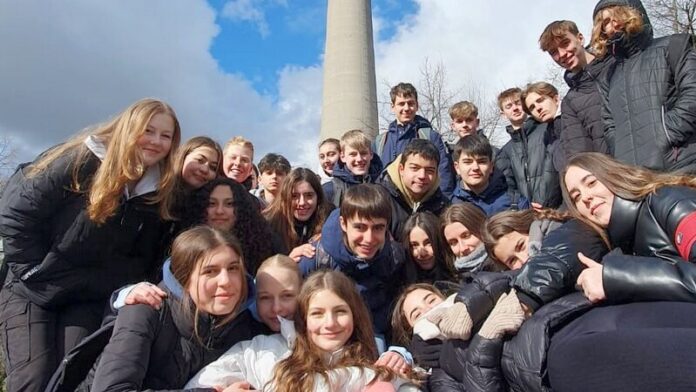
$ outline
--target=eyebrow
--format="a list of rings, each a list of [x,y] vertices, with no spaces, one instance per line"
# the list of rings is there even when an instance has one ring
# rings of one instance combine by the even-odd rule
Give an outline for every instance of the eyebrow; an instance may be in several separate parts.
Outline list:
[[[586,175],[581,179],[580,183],[586,183],[588,178],[594,175],[590,173]],[[578,191],[577,187],[574,187],[570,189],[569,188],[568,193],[569,195],[574,192],[576,192]]]

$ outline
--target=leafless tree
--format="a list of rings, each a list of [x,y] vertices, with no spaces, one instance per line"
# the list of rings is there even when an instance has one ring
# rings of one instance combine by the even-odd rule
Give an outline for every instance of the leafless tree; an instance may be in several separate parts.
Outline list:
[[[646,0],[644,3],[656,32],[660,35],[667,35],[677,33],[688,33],[693,35],[696,31],[696,0]]]
[[[0,191],[1,191],[7,178],[10,174],[12,169],[14,168],[15,162],[16,150],[12,143],[12,139],[8,136],[4,135],[0,137]]]

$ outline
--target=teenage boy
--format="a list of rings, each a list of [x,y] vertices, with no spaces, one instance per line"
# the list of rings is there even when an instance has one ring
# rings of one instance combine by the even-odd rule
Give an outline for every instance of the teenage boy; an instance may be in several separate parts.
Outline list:
[[[510,134],[522,128],[527,116],[522,106],[521,96],[522,90],[519,88],[515,87],[504,90],[500,93],[497,98],[498,105],[501,111],[501,115],[505,117],[510,123],[506,128],[507,132]]]
[[[386,189],[390,195],[392,215],[390,231],[394,239],[398,241],[402,240],[402,233],[403,225],[410,215],[420,211],[428,211],[438,216],[451,203],[438,186],[438,166],[441,156],[438,150],[431,141],[420,139],[413,139],[405,148],[402,154],[385,169],[378,183]]]
[[[601,107],[602,103],[597,85],[597,81],[602,79],[613,61],[614,56],[606,56],[602,59],[597,58],[585,48],[584,36],[580,33],[575,23],[567,20],[553,21],[546,27],[540,37],[539,42],[541,50],[547,52],[556,63],[565,69],[564,78],[569,87],[568,91],[561,104],[561,119],[563,126],[563,131],[560,135],[560,142],[564,156],[562,160],[563,167],[568,157],[576,153],[590,151],[608,153],[608,148],[604,135],[604,125],[601,115]]]
[[[374,183],[377,179],[382,170],[382,165],[380,159],[372,153],[371,141],[361,130],[352,130],[347,132],[341,137],[340,144],[340,156],[339,160],[334,167],[332,173],[332,180],[322,185],[327,200],[333,203],[334,207],[339,207],[343,197],[347,188],[360,183]]]
[[[487,137],[480,127],[480,122],[478,108],[472,102],[466,101],[462,101],[453,105],[449,110],[449,115],[451,119],[451,128],[457,135],[457,141],[469,135],[479,135],[485,138]],[[450,155],[453,151],[457,142],[455,142],[447,145]],[[493,156],[497,155],[498,149],[493,146]]]
[[[445,194],[450,195],[454,189],[454,179],[452,171],[450,157],[439,133],[433,129],[431,124],[424,118],[416,114],[418,110],[418,98],[416,88],[409,83],[400,83],[391,89],[390,93],[391,103],[391,109],[397,119],[390,124],[387,132],[379,134],[375,139],[372,149],[380,158],[385,167],[394,161],[402,153],[409,142],[415,139],[423,139],[431,141],[436,147],[440,157],[440,162],[438,168],[440,180],[440,188]]]
[[[280,187],[284,178],[291,171],[291,166],[289,162],[284,156],[273,153],[267,153],[260,161],[258,165],[259,172],[259,176],[258,180],[260,185],[258,189],[253,190],[250,192],[260,200],[262,210],[271,204],[280,191]]]
[[[557,136],[554,130],[555,120],[559,102],[558,92],[555,87],[545,82],[536,82],[528,85],[521,94],[521,99],[525,113],[533,117],[524,123],[523,127],[511,133],[511,139],[501,150],[498,158],[506,163],[497,165],[503,171],[513,202],[521,196],[529,200],[532,207],[538,209],[543,207],[554,208],[559,207],[562,201],[558,173],[554,166],[553,157],[554,150],[557,146]]]
[[[453,155],[455,171],[461,179],[451,199],[452,204],[457,204],[465,202],[471,202],[483,210],[487,216],[509,209],[521,209],[530,207],[527,200],[521,197],[513,207],[511,198],[507,191],[507,183],[502,173],[494,168],[493,155],[493,148],[485,137],[481,135],[470,135],[459,140],[454,148]]]
[[[331,268],[341,271],[354,280],[371,313],[376,334],[386,335],[389,331],[389,320],[391,313],[393,299],[397,297],[403,284],[405,253],[400,244],[390,239],[387,230],[392,216],[389,197],[383,189],[373,184],[359,184],[347,190],[339,209],[334,210],[325,221],[320,239],[315,245],[316,251],[313,258],[302,257],[298,265],[304,277],[320,268]]]

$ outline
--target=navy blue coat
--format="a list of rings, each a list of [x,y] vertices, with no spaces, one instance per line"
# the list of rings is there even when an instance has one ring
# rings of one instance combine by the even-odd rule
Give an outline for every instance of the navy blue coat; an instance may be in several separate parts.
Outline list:
[[[382,162],[385,168],[398,157],[397,156],[403,152],[407,144],[412,140],[418,138],[418,129],[431,128],[429,139],[437,148],[440,154],[439,170],[440,188],[445,195],[450,196],[455,188],[455,181],[452,169],[453,166],[447,148],[442,140],[440,134],[433,129],[431,124],[423,117],[416,115],[413,121],[404,125],[399,125],[394,120],[389,126],[385,143],[380,156]],[[377,154],[380,150],[373,142],[372,150]]]
[[[461,182],[450,199],[452,204],[460,204],[465,202],[469,202],[474,204],[483,210],[486,216],[491,216],[501,211],[507,210],[511,208],[512,202],[510,195],[507,191],[507,183],[501,171],[497,170],[493,170],[489,180],[489,186],[480,194],[476,194],[463,188]],[[523,197],[519,197],[517,204],[517,209],[525,209],[529,208],[529,201]]]

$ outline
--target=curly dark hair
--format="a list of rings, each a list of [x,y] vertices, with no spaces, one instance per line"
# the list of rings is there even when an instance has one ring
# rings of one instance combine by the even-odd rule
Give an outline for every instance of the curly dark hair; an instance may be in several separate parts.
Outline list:
[[[249,273],[254,275],[263,260],[278,253],[286,253],[282,246],[279,237],[261,215],[259,203],[242,185],[231,179],[222,177],[213,180],[194,193],[192,202],[186,210],[184,223],[186,228],[201,224],[205,224],[207,220],[207,210],[211,193],[217,186],[228,186],[232,192],[235,215],[235,223],[230,231],[239,239],[241,244],[246,268]]]

